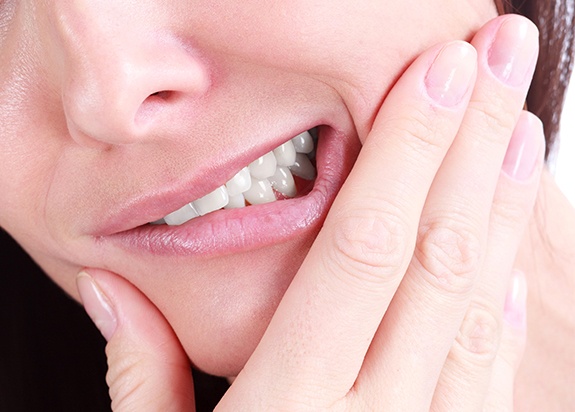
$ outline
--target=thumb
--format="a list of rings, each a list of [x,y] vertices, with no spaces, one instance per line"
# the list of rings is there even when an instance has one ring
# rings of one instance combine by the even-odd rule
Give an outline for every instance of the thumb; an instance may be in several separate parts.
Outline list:
[[[117,412],[140,411],[194,411],[194,398],[190,363],[173,330],[159,311],[139,290],[123,278],[107,271],[95,269],[80,272],[77,278],[77,288],[86,311],[107,340],[106,352],[108,360],[107,382],[109,386],[113,410]]]

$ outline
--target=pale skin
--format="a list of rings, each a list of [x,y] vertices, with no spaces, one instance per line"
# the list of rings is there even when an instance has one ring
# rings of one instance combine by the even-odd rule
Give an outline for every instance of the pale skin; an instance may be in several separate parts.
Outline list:
[[[189,359],[208,372],[237,377],[219,408],[255,410],[261,404],[287,410],[301,408],[420,410],[479,409],[512,404],[513,371],[521,354],[522,327],[504,321],[503,307],[517,249],[532,208],[542,167],[542,134],[537,119],[521,111],[537,47],[535,28],[519,18],[502,17],[484,26],[495,14],[493,5],[448,1],[384,4],[318,2],[314,5],[277,1],[264,14],[259,3],[220,2],[218,11],[200,2],[176,2],[168,11],[154,1],[142,2],[136,10],[110,2],[98,7],[82,1],[45,1],[34,10],[22,1],[2,43],[3,56],[1,96],[3,141],[1,191],[1,223],[69,294],[80,300],[75,275],[85,267],[91,278],[80,276],[82,299],[109,341],[110,383],[115,410],[169,410],[193,410],[193,399],[188,368]],[[108,244],[95,248],[93,222],[117,211],[118,201],[162,191],[180,177],[195,178],[207,167],[220,164],[305,120],[308,112],[365,144],[357,163],[331,209],[322,230],[317,223],[279,244],[224,256],[172,258],[140,255]],[[499,28],[508,19],[525,60],[519,80],[503,81],[490,69],[487,56]],[[439,67],[444,74],[456,69],[469,86],[447,103],[434,95],[441,82],[430,85],[427,74],[439,55],[450,57]],[[531,171],[518,179],[500,171],[511,135],[532,145]],[[147,99],[164,89],[183,93],[180,106]],[[99,311],[88,287],[96,281],[113,312]],[[474,320],[484,326],[486,345],[476,352]],[[139,392],[125,384],[130,376],[146,380]],[[123,77],[117,73],[144,65],[147,69]],[[472,39],[471,44],[444,42],[454,39]],[[26,45],[30,32],[38,41]]]
[[[518,410],[539,410],[543,409],[555,411],[569,410],[575,408],[575,395],[571,389],[575,383],[575,352],[573,351],[575,334],[575,309],[572,298],[575,294],[575,247],[572,240],[575,236],[575,210],[558,188],[549,172],[544,172],[539,191],[535,210],[521,244],[515,265],[526,273],[529,287],[528,302],[528,334],[526,350],[517,376],[516,393],[516,405]]]

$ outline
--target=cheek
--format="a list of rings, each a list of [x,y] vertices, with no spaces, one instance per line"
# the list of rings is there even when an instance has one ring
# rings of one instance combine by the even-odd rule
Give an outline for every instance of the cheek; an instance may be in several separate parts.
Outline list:
[[[54,102],[46,103],[45,95],[34,92],[42,83],[36,82],[34,88],[23,87],[14,93],[18,99],[0,99],[0,137],[0,194],[0,225],[23,242],[29,237],[49,237],[45,217],[46,198],[52,182],[59,158],[63,150],[65,131],[59,130],[56,118],[45,108],[54,106]]]
[[[32,41],[16,30],[10,31],[2,46],[2,58],[0,68],[0,226],[19,242],[24,248],[47,272],[55,274],[57,282],[70,292],[74,289],[73,284],[74,275],[62,258],[67,255],[62,247],[62,240],[49,229],[46,220],[46,200],[59,159],[64,150],[67,133],[62,121],[61,106],[57,97],[45,78],[43,65],[35,56],[34,50],[28,43]]]
[[[33,232],[41,231],[45,196],[51,181],[57,152],[50,139],[46,139],[46,131],[44,127],[48,128],[49,122],[33,114],[42,113],[41,109],[12,105],[4,100],[0,106],[3,126],[0,132],[2,136],[0,160],[0,191],[2,195],[0,202],[0,225],[10,232],[17,230],[21,231],[27,229]],[[30,98],[27,94],[26,101]]]
[[[276,0],[265,4],[269,9],[262,13],[262,2],[255,1],[206,2],[193,16],[192,22],[183,17],[180,22],[182,33],[195,26],[194,38],[201,47],[219,56],[297,73],[319,80],[337,91],[353,116],[360,135],[365,136],[381,100],[410,61],[424,49],[440,41],[457,38],[467,38],[488,18],[487,7],[480,13],[466,1],[377,0],[339,1]],[[304,241],[295,241],[291,244],[217,262],[193,261],[180,265],[182,271],[159,277],[164,268],[139,262],[107,259],[107,268],[122,274],[144,292],[161,310],[173,326],[191,358],[203,369],[219,375],[235,375],[259,340],[280,299],[310,246]],[[2,67],[0,101],[0,194],[0,224],[18,239],[53,278],[69,293],[75,293],[74,276],[80,268],[59,258],[74,256],[65,236],[54,235],[67,224],[60,221],[49,227],[44,220],[46,215],[46,198],[65,153],[70,153],[70,141],[58,99],[42,78],[41,64],[22,61]],[[66,217],[71,218],[82,208],[76,208]],[[188,16],[190,12],[183,9],[177,16]],[[194,267],[193,275],[185,268]],[[223,267],[232,269],[222,273]]]
[[[209,24],[219,29],[204,39],[200,31],[197,39],[206,47],[259,64],[313,77],[333,87],[341,96],[355,120],[360,136],[364,136],[371,127],[371,122],[384,97],[400,75],[417,55],[438,42],[457,39],[468,39],[488,20],[496,15],[495,8],[491,0],[470,1],[452,0],[432,0],[424,2],[417,0],[393,1],[389,0],[329,1],[278,1],[272,3],[263,15],[260,2],[236,2],[220,5],[221,9],[212,14],[219,16]],[[201,17],[210,21],[210,15]]]

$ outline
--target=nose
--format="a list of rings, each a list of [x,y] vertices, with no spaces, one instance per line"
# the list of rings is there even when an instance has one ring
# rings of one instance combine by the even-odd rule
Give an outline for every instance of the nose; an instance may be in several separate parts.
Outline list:
[[[189,111],[194,102],[206,93],[210,85],[210,78],[206,64],[193,48],[183,42],[155,20],[149,12],[141,16],[130,14],[129,5],[123,8],[121,4],[132,4],[132,2],[114,2],[117,6],[111,7],[107,1],[72,0],[59,3],[67,3],[58,12],[56,28],[58,55],[61,70],[62,100],[69,132],[73,139],[84,145],[103,143],[107,145],[121,145],[142,142],[162,136],[169,136],[171,128],[186,118],[190,118]]]

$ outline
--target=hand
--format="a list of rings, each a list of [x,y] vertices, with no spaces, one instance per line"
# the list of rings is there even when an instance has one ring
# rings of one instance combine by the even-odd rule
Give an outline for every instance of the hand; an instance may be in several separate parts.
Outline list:
[[[524,334],[523,299],[526,290],[521,275],[515,274],[506,312],[504,306],[515,254],[535,198],[544,149],[541,124],[534,116],[521,110],[535,63],[537,32],[532,24],[517,16],[502,16],[482,27],[471,43],[453,42],[427,50],[410,66],[384,101],[355,166],[333,205],[324,226],[282,300],[262,340],[216,410],[448,410],[478,410],[493,408],[512,410],[512,386]],[[173,331],[159,312],[140,292],[119,276],[100,270],[90,270],[79,277],[79,290],[87,310],[108,340],[109,382],[114,411],[194,410],[194,402],[188,361]]]

